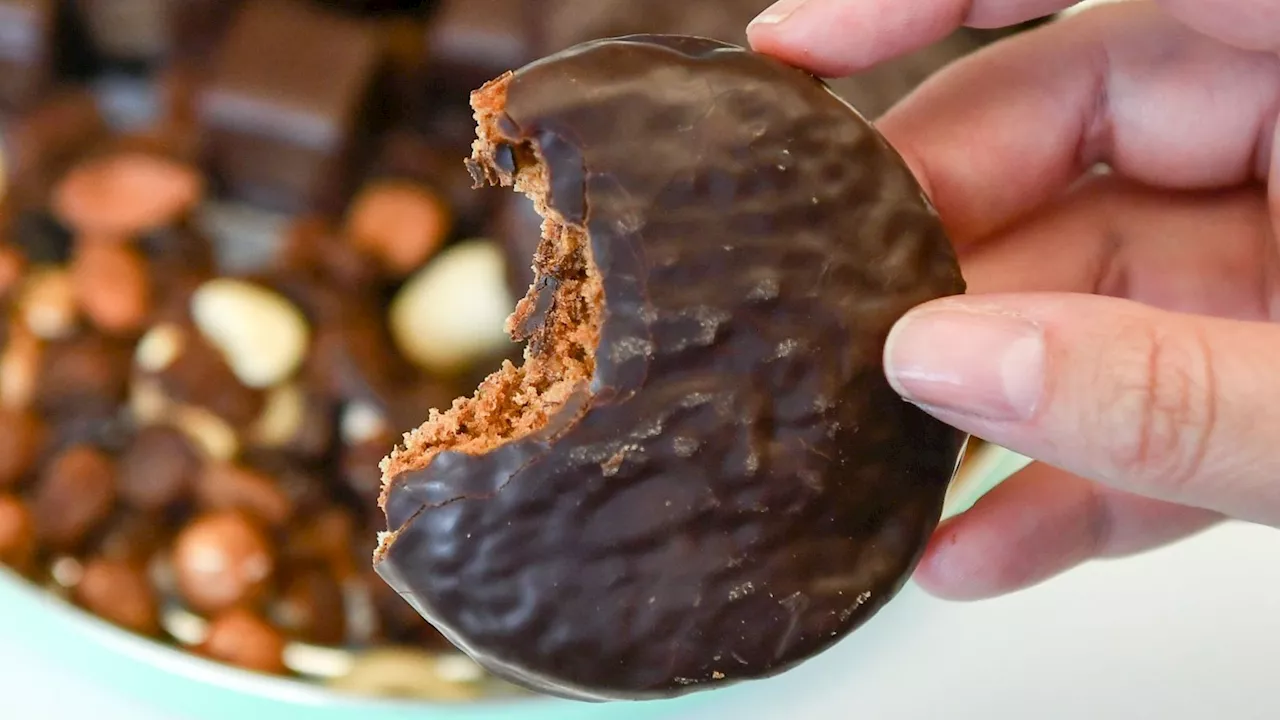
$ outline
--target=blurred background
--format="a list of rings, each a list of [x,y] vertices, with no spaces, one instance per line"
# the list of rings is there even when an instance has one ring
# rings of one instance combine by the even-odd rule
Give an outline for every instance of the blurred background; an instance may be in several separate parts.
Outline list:
[[[852,640],[782,678],[668,703],[592,706],[533,698],[490,678],[458,654],[372,573],[369,557],[383,523],[376,508],[380,457],[431,408],[446,405],[519,350],[502,332],[502,321],[528,286],[540,222],[526,199],[500,189],[473,189],[464,165],[473,132],[467,94],[493,76],[580,41],[635,32],[680,32],[744,43],[743,28],[767,0],[0,0],[0,135],[4,185],[0,208],[0,620],[0,718],[226,718],[245,711],[286,718],[509,718],[513,720],[650,717],[983,718],[1275,717],[1260,694],[1272,688],[1280,616],[1272,535],[1233,525],[1150,556],[1094,567],[1013,597],[979,605],[939,604],[911,588]],[[857,77],[830,81],[834,90],[872,119],[944,64],[1024,27],[996,32],[967,31]],[[949,503],[956,512],[1026,460],[987,446],[972,454]]]

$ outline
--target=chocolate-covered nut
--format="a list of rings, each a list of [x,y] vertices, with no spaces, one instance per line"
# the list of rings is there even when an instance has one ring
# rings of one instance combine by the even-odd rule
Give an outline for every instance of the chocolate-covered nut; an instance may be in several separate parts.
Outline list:
[[[44,446],[47,431],[43,422],[36,414],[28,410],[12,409],[0,409],[0,488],[11,488],[25,478],[32,470]]]
[[[89,158],[75,165],[57,184],[51,202],[55,214],[66,224],[81,233],[93,236],[128,238],[152,229],[169,225],[187,214],[200,201],[203,191],[203,180],[197,170],[160,155],[138,151],[118,151]]]
[[[340,208],[348,195],[365,137],[378,116],[374,103],[381,51],[374,27],[292,0],[260,0],[246,5],[235,17],[198,105],[209,167],[232,196],[286,212]]]
[[[462,117],[466,122],[461,126],[468,135],[463,139],[445,138],[436,130],[428,134],[404,128],[393,129],[382,137],[370,174],[371,179],[403,179],[423,184],[433,189],[452,209],[454,233],[465,235],[481,232],[496,206],[507,195],[498,188],[476,188],[464,164],[458,161],[469,153],[471,127],[469,113],[462,113]]]
[[[96,556],[109,560],[127,563],[142,567],[147,566],[155,555],[165,549],[171,538],[171,526],[152,512],[125,509],[116,512],[94,542]]]
[[[208,511],[236,510],[269,526],[282,526],[288,521],[294,510],[291,500],[276,484],[275,480],[269,475],[251,468],[228,463],[209,463],[200,474],[197,486],[197,497],[201,508]]]
[[[201,469],[201,460],[196,447],[182,432],[170,427],[157,425],[141,428],[118,461],[118,488],[123,500],[137,508],[150,511],[156,511],[175,506],[189,498]]]
[[[285,637],[259,615],[244,609],[232,609],[215,617],[210,623],[206,637],[197,649],[199,653],[213,659],[246,669],[271,674],[283,674],[288,671],[284,663]]]
[[[67,416],[110,415],[126,398],[131,359],[129,342],[86,332],[71,338],[46,344],[37,387],[36,402],[43,411],[52,415]]]
[[[43,470],[34,491],[32,507],[40,540],[59,550],[73,550],[109,517],[116,501],[115,468],[111,459],[101,451],[85,445],[76,445],[56,455]]]
[[[292,569],[286,573],[278,596],[272,604],[269,615],[274,625],[290,637],[311,643],[325,645],[340,645],[346,636],[346,618],[343,590],[333,575],[320,568],[301,566]]]
[[[714,40],[680,36],[637,36],[583,44],[498,79],[474,95],[480,135],[472,161],[476,178],[511,185],[536,196],[553,220],[535,258],[537,280],[510,320],[513,335],[530,339],[524,367],[505,367],[447,413],[433,415],[388,458],[384,503],[389,529],[375,558],[377,572],[437,626],[495,673],[549,693],[591,699],[666,697],[776,674],[821,652],[865,622],[904,585],[935,527],[966,436],[900,400],[883,377],[882,348],[893,322],[919,303],[966,290],[942,225],[906,165],[870,124],[810,75],[765,56]]]
[[[151,281],[144,259],[136,250],[121,241],[111,239],[81,238],[71,268],[71,278],[79,305],[84,314],[102,331],[109,334],[131,335],[138,332],[148,320],[153,300]]]
[[[358,247],[379,260],[387,272],[398,277],[408,275],[429,258],[449,234],[451,221],[448,209],[436,195],[427,188],[407,181],[383,180],[367,184],[355,198],[347,216],[345,234]]]
[[[159,613],[158,602],[143,566],[128,562],[103,558],[94,558],[85,564],[82,577],[75,587],[73,592],[76,602],[91,612],[109,621],[138,633],[151,636],[159,632]]]
[[[275,562],[269,539],[258,525],[237,511],[223,511],[199,516],[180,532],[175,541],[172,560],[179,592],[192,607],[201,612],[219,612],[228,608],[254,603],[261,596],[274,572]]]
[[[31,569],[37,550],[37,537],[34,519],[31,511],[21,499],[12,495],[0,494],[0,563],[20,573],[26,573]]]

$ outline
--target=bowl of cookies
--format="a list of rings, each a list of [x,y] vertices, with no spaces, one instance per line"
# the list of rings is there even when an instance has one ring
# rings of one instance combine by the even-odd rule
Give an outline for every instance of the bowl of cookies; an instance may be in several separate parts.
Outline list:
[[[0,2],[0,106],[4,185],[0,211],[0,595],[6,636],[15,641],[71,647],[68,662],[190,714],[269,710],[279,717],[582,717],[600,710],[533,692],[601,699],[684,695],[703,678],[636,675],[595,693],[550,677],[594,662],[573,633],[534,636],[552,659],[581,652],[583,661],[518,666],[480,647],[517,626],[485,627],[520,615],[501,594],[530,580],[515,551],[489,567],[506,582],[449,596],[476,604],[440,612],[457,560],[476,568],[488,549],[448,554],[473,539],[441,513],[425,546],[400,535],[427,511],[497,491],[525,465],[483,465],[498,447],[547,431],[599,368],[593,341],[619,362],[651,356],[636,335],[614,336],[601,297],[625,297],[623,259],[601,274],[582,252],[608,235],[534,180],[555,144],[533,130],[484,125],[486,95],[472,92],[552,54],[576,73],[587,40],[636,32],[690,33],[735,42],[762,1],[724,0],[711,16],[675,2],[583,14],[575,1],[190,0],[183,2],[47,2]],[[864,355],[889,314],[908,302],[959,287],[924,203],[896,196],[871,203],[897,203],[937,258],[938,274],[905,291],[855,300],[870,322],[851,335]],[[954,432],[910,418],[930,449],[933,489],[910,506],[910,535],[924,532],[944,501],[959,508],[987,489],[986,480],[950,482],[963,442]],[[563,480],[590,464],[601,478],[631,478],[636,442],[600,450],[635,428],[583,407],[605,444],[576,443],[544,477]],[[861,110],[902,93],[934,67],[979,43],[951,40],[941,53],[844,88]],[[671,316],[674,348],[712,347],[728,321],[703,302],[701,314]],[[853,437],[822,394],[804,389],[818,424],[845,447],[892,445],[900,428]],[[594,58],[628,56],[596,77],[609,87],[626,87],[653,47],[633,40],[595,50]],[[607,565],[621,535],[580,536],[565,524],[563,558]],[[779,383],[803,376],[823,353],[775,338]],[[667,478],[696,471],[702,437],[672,434]],[[872,603],[851,605],[838,634],[896,584],[915,550],[908,543],[894,556]],[[762,274],[733,314],[752,317],[784,291]],[[869,140],[877,136],[847,106],[807,88],[812,101]],[[910,178],[874,141],[859,161],[905,188]],[[631,84],[645,116],[660,117],[660,85]],[[870,361],[858,356],[835,385],[866,388]],[[739,661],[759,676],[788,664],[745,651]],[[706,258],[664,277],[661,292],[676,293]],[[626,613],[604,618],[633,640],[644,625]],[[801,472],[803,463],[787,450],[767,472]],[[651,218],[621,203],[613,229]],[[876,478],[903,471],[900,457],[880,454]],[[643,170],[656,177],[676,167],[660,153]],[[538,596],[568,611],[575,605],[539,585]],[[642,491],[632,510],[668,509]],[[550,102],[543,94],[528,107],[531,119]],[[744,581],[725,591],[750,596],[756,588]],[[616,108],[592,128],[623,120]],[[609,531],[625,532],[632,520],[618,517]],[[652,704],[608,713],[652,712]]]

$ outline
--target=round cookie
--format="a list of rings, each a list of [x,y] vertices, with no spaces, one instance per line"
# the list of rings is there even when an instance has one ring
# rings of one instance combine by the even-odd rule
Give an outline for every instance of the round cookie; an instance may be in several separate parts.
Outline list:
[[[586,42],[496,79],[472,95],[479,135],[470,164],[477,181],[513,186],[531,196],[546,220],[535,260],[536,280],[507,323],[513,338],[528,341],[523,365],[506,364],[446,412],[435,411],[385,460],[382,505],[389,523],[374,560],[377,572],[456,645],[506,679],[555,695],[592,700],[661,698],[779,673],[821,652],[865,622],[905,584],[936,524],[967,437],[900,399],[883,377],[882,346],[893,323],[916,304],[966,290],[954,253],[936,214],[901,158],[862,117],[813,77],[771,58],[707,38],[647,35]]]

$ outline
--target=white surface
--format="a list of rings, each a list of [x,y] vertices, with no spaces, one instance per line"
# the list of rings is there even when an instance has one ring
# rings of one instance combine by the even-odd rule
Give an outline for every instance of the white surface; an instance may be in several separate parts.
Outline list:
[[[943,603],[911,587],[860,632],[837,648],[788,675],[731,691],[723,702],[697,708],[697,718],[779,718],[813,720],[1069,720],[1180,720],[1185,719],[1248,720],[1280,717],[1280,531],[1232,524],[1160,551],[1124,560],[1093,564],[1040,587],[1001,599],[969,604]],[[136,699],[117,697],[88,678],[65,677],[47,657],[30,658],[24,648],[0,647],[1,718],[161,720]],[[56,715],[48,706],[48,697],[59,698]]]

